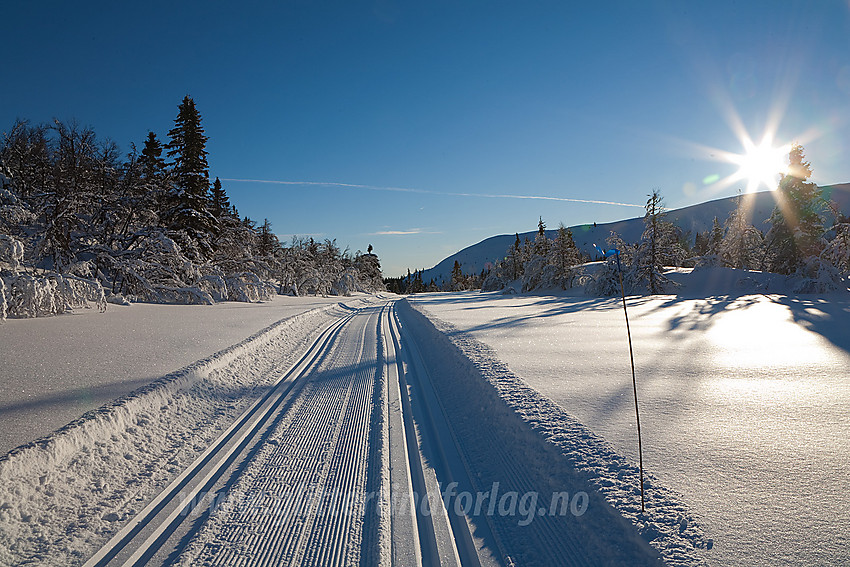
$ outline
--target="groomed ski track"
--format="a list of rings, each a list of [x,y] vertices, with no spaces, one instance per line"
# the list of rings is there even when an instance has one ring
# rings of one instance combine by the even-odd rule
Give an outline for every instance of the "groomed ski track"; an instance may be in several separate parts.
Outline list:
[[[236,565],[247,566],[296,565],[514,565],[524,555],[518,541],[545,546],[529,556],[559,565],[605,564],[586,555],[587,531],[543,514],[534,522],[518,528],[515,514],[496,518],[484,513],[469,514],[469,506],[458,495],[487,494],[481,479],[497,475],[506,486],[536,494],[537,483],[523,462],[516,462],[495,431],[488,431],[487,447],[471,447],[481,439],[451,425],[449,407],[458,400],[443,400],[428,371],[434,363],[421,355],[413,333],[405,330],[392,298],[354,309],[330,324],[291,368],[281,370],[273,388],[239,417],[204,453],[85,563],[86,567],[113,565]],[[483,470],[469,454],[490,451],[495,462],[489,471]]]
[[[464,517],[449,518],[441,499],[435,472],[421,460],[419,435],[412,416],[404,363],[397,355],[401,342],[392,301],[355,310],[328,326],[296,364],[282,372],[273,389],[254,404],[191,465],[84,565],[88,566],[170,564],[199,565],[481,565],[477,550]],[[421,506],[419,497],[430,490],[428,506]]]

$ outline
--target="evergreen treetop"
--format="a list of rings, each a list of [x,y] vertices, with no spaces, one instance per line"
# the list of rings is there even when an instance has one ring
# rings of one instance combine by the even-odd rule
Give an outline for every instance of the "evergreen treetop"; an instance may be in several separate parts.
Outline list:
[[[169,132],[170,141],[167,145],[168,151],[167,156],[173,159],[171,166],[176,185],[193,196],[206,198],[209,188],[209,167],[207,161],[206,143],[208,139],[201,124],[201,116],[195,106],[194,100],[187,95],[180,105],[174,127]]]

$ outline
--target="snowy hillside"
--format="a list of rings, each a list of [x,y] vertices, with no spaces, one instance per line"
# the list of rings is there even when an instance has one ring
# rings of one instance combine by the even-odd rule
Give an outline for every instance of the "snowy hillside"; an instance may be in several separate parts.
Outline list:
[[[452,268],[456,259],[460,264],[464,274],[477,274],[489,264],[494,264],[503,258],[515,239],[514,233],[491,237],[451,255],[432,268],[423,271],[422,280],[427,283],[432,279],[438,284],[450,280]],[[691,241],[695,234],[711,229],[714,217],[723,223],[736,206],[736,197],[727,197],[667,212],[667,219],[691,234]],[[570,227],[576,244],[582,252],[593,258],[596,254],[593,244],[603,245],[612,231],[617,233],[627,242],[637,242],[644,228],[642,217],[601,224],[583,224]],[[751,221],[756,227],[765,232],[769,227],[767,220],[776,205],[773,192],[767,191],[745,196],[751,203]],[[827,186],[822,188],[825,198],[834,200],[845,215],[850,214],[850,183]],[[534,239],[537,231],[519,232],[520,239]],[[547,230],[547,238],[554,239],[556,230]],[[553,219],[543,219],[552,223]]]

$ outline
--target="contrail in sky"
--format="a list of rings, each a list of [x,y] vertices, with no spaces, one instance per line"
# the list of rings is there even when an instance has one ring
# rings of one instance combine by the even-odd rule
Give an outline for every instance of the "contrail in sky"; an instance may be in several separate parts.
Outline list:
[[[494,198],[540,200],[582,203],[631,207],[644,208],[644,205],[607,201],[533,195],[491,194],[448,192],[442,192],[410,188],[388,187],[332,182],[290,181],[247,179],[221,178],[222,181],[249,183],[258,183],[284,185],[337,187],[364,189],[370,190],[450,196],[467,197]]]

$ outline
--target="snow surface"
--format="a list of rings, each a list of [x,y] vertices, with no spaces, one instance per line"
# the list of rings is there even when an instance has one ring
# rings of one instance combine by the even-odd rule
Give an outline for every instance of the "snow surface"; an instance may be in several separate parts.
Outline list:
[[[780,291],[784,281],[766,274],[715,269],[699,271],[680,270],[672,276],[683,284],[680,296],[631,297],[628,302],[640,401],[645,467],[663,486],[680,493],[714,547],[697,552],[713,565],[791,565],[846,564],[850,561],[850,441],[850,374],[847,370],[850,359],[850,299],[846,293],[830,296],[741,294],[759,289]],[[449,294],[422,294],[410,299],[415,306],[445,326],[489,346],[516,376],[636,463],[637,453],[633,398],[623,309],[620,299],[559,295],[524,296],[469,292]],[[545,415],[533,417],[546,426],[549,421]],[[712,285],[716,295],[704,297]]]
[[[446,367],[434,380],[453,397],[445,410],[460,420],[460,431],[486,436],[488,421],[462,420],[464,404],[479,403],[501,413],[491,420],[495,431],[515,431],[499,450],[510,452],[525,443],[542,476],[563,474],[547,470],[535,440],[522,431],[525,423],[564,455],[670,564],[769,565],[847,564],[850,527],[850,401],[849,296],[783,295],[787,280],[766,274],[712,268],[676,271],[670,275],[682,284],[679,296],[630,297],[629,312],[637,366],[648,495],[648,514],[640,515],[635,482],[637,457],[632,392],[622,305],[618,299],[550,294],[508,296],[497,293],[423,294],[409,300],[433,320],[436,331],[414,322],[429,358]],[[0,457],[0,565],[28,562],[50,565],[80,563],[198,455],[243,409],[266,390],[276,371],[298,357],[322,328],[346,312],[335,299],[279,298],[267,304],[222,304],[214,306],[135,305],[41,319],[12,320],[0,325],[0,350],[3,362],[0,420],[18,410],[24,438],[29,441],[120,395],[134,391],[43,438]],[[499,446],[492,438],[470,458],[488,461],[482,448]],[[376,298],[345,299],[350,306],[371,304]],[[507,541],[522,546],[520,534]]]
[[[246,339],[215,354],[165,376],[109,404],[92,411],[50,435],[0,457],[0,565],[22,564],[57,565],[80,564],[187,466],[215,439],[220,433],[276,380],[281,367],[285,368],[298,358],[325,326],[351,310],[337,305],[338,299],[332,303],[283,319]],[[159,325],[173,324],[175,312],[188,319],[190,313],[169,305],[160,314],[170,314],[166,319],[159,318]],[[153,357],[164,345],[153,340],[151,344],[135,344]],[[366,297],[345,299],[345,304],[355,307],[369,301]],[[149,341],[158,335],[154,333],[145,336]],[[188,309],[203,310],[209,308],[197,306]]]
[[[140,304],[129,306],[110,305],[104,314],[94,309],[79,309],[66,315],[31,319],[7,319],[0,326],[0,454],[53,432],[83,414],[147,384],[156,379],[239,342],[277,321],[319,307],[338,303],[339,297],[298,297],[276,296],[272,301],[264,303],[227,302],[209,306]]]

